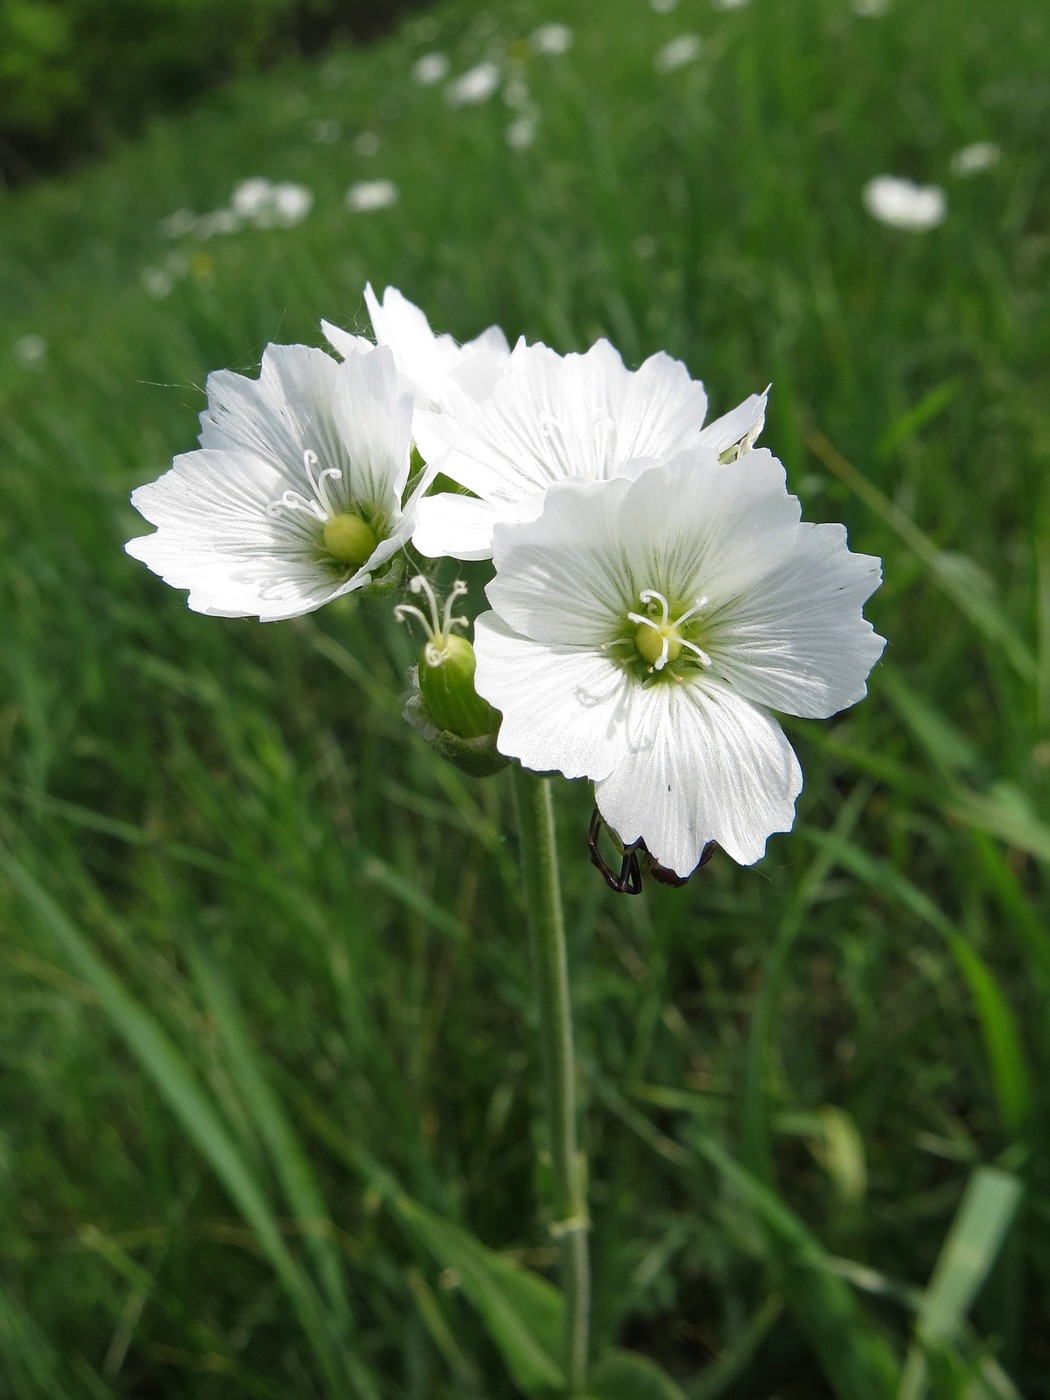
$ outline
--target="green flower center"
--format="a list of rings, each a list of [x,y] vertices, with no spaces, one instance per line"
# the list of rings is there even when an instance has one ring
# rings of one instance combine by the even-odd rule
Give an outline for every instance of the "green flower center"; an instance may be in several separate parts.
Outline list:
[[[667,667],[681,658],[707,668],[711,666],[711,657],[697,642],[700,616],[708,601],[706,596],[696,599],[691,606],[679,612],[677,617],[671,616],[674,611],[665,596],[657,590],[645,589],[638,595],[644,611],[627,613],[627,619],[636,629],[623,640],[633,647],[644,663],[648,673],[663,673]]]
[[[379,542],[373,529],[365,520],[355,513],[345,511],[329,516],[323,525],[322,536],[325,548],[332,557],[343,564],[358,568],[367,562],[374,552]]]

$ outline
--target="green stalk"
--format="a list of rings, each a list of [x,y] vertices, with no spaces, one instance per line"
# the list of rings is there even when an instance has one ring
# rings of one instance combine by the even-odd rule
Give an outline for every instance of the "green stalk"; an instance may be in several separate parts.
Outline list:
[[[549,781],[514,765],[512,771],[521,849],[521,857],[543,1050],[555,1217],[552,1233],[560,1244],[562,1284],[566,1308],[565,1360],[568,1396],[584,1393],[588,1358],[590,1286],[587,1240],[588,1223],[583,1160],[577,1148],[575,1081],[572,1018],[554,822]]]

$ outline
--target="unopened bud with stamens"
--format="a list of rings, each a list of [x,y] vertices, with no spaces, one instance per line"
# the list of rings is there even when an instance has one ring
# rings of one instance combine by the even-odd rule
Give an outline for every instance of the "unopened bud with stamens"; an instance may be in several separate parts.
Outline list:
[[[431,585],[424,576],[418,575],[410,581],[411,592],[426,596],[429,616],[418,607],[403,604],[394,609],[399,621],[411,615],[423,625],[426,639],[417,668],[421,696],[426,710],[438,730],[466,739],[475,739],[495,734],[500,722],[499,714],[474,689],[476,662],[473,646],[467,639],[454,633],[453,628],[469,626],[467,618],[451,616],[455,602],[467,592],[466,585],[460,580],[454,584],[439,615],[438,601]]]

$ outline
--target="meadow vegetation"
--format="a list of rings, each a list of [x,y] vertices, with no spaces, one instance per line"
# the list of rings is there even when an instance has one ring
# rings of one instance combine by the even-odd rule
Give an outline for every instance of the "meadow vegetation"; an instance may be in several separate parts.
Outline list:
[[[77,172],[0,198],[0,976],[3,986],[0,1158],[0,1396],[461,1400],[543,1393],[543,1320],[519,1337],[492,1299],[532,1308],[507,1260],[549,1274],[554,1260],[533,1136],[540,1079],[508,786],[459,775],[404,725],[399,697],[415,646],[383,601],[348,600],[279,626],[200,617],[121,549],[144,526],[126,496],[194,444],[209,369],[254,371],[267,341],[321,343],[320,318],[364,330],[363,284],[395,285],[462,340],[492,323],[568,352],[608,335],[630,364],[666,348],[706,382],[715,414],[773,381],[765,443],[783,459],[808,519],[846,521],[852,548],[884,557],[885,583],[866,611],[889,644],[863,704],[828,723],[788,722],[806,777],[796,826],[751,870],[717,857],[688,887],[617,898],[586,862],[587,786],[562,784],[558,795],[594,1224],[597,1337],[654,1358],[693,1400],[864,1400],[1038,1396],[1050,1365],[1050,910],[1050,512],[1044,479],[1050,450],[1050,12],[1041,0],[902,0],[869,17],[842,0],[758,0],[738,10],[687,0],[665,15],[636,0],[583,5],[446,0],[368,50],[344,48],[231,85]],[[215,211],[251,175],[309,187],[314,205],[297,226],[173,234],[172,213]],[[865,181],[889,172],[946,189],[947,219],[924,234],[881,225],[863,207]],[[453,77],[491,58],[504,86],[487,101],[455,107],[411,70],[430,51],[448,54]],[[969,177],[950,173],[958,149],[992,139],[1001,159]],[[397,187],[386,208],[348,210],[347,187],[380,179]],[[573,26],[568,53],[538,53],[528,36],[552,20]],[[682,32],[700,36],[699,53],[668,71],[653,56]],[[457,1225],[500,1254],[476,1258]],[[533,139],[506,140],[525,112]]]

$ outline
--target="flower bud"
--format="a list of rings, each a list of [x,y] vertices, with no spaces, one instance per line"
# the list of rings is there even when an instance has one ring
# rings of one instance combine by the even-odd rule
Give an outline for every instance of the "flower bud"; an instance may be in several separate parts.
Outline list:
[[[452,635],[446,637],[440,647],[429,641],[420,656],[417,669],[422,700],[432,720],[439,730],[447,731],[462,738],[476,738],[497,732],[500,716],[488,702],[478,695],[474,687],[476,661],[473,645],[463,637]]]

